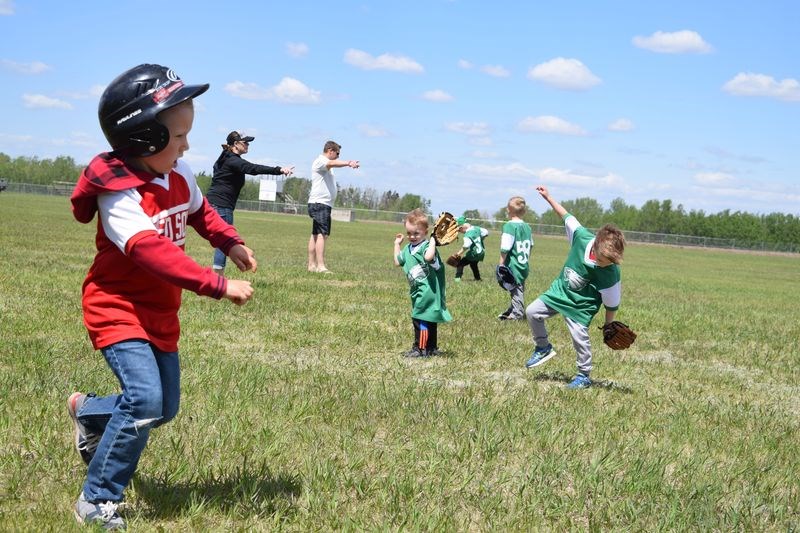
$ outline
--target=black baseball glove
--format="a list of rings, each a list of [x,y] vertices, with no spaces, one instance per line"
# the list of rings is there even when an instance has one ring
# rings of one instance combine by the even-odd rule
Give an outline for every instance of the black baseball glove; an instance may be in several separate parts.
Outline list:
[[[507,291],[511,291],[517,284],[516,280],[513,275],[510,269],[505,265],[501,264],[497,266],[495,272],[496,279],[501,288]]]

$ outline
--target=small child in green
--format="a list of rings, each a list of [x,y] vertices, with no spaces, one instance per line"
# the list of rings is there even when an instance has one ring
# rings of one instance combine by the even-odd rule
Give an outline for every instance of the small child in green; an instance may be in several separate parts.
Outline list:
[[[481,227],[470,224],[464,216],[460,216],[456,220],[459,227],[458,231],[464,234],[462,247],[455,255],[460,259],[456,267],[455,282],[460,282],[463,274],[464,267],[469,265],[472,271],[475,281],[481,281],[481,277],[478,264],[485,258],[485,250],[484,239],[489,235],[489,231]]]
[[[516,284],[510,291],[511,301],[509,308],[497,317],[501,320],[519,320],[525,318],[524,301],[524,285],[529,273],[529,261],[533,243],[531,227],[521,217],[525,214],[527,207],[524,198],[516,196],[509,199],[507,206],[507,212],[510,219],[503,225],[500,247],[500,264],[507,266],[515,278]]]
[[[414,209],[405,216],[404,223],[410,244],[401,250],[404,237],[402,233],[397,234],[394,241],[394,262],[396,266],[401,266],[407,276],[412,307],[412,320],[415,336],[413,348],[404,355],[411,357],[425,357],[439,354],[437,332],[437,323],[448,322],[453,319],[446,307],[445,288],[445,270],[433,237],[428,238],[428,216],[420,209]]]
[[[548,290],[528,306],[526,314],[535,345],[534,352],[525,364],[527,368],[539,366],[557,354],[549,341],[545,320],[557,314],[562,314],[568,327],[577,356],[577,374],[567,387],[572,389],[588,388],[592,384],[589,377],[592,366],[592,357],[589,333],[589,325],[602,304],[605,308],[605,325],[613,321],[621,300],[621,278],[619,265],[623,258],[625,243],[624,234],[614,224],[607,224],[594,234],[586,228],[558,202],[551,197],[546,187],[538,185],[537,190],[563,220],[570,245],[570,249],[560,275],[552,283]]]

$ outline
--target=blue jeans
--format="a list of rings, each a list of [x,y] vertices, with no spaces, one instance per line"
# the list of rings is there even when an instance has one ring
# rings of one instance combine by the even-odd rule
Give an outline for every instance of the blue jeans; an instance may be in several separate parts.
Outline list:
[[[234,214],[233,216],[234,209],[230,208],[220,207],[211,205],[224,221],[232,225],[234,221]],[[220,269],[225,269],[227,257],[220,249],[214,249],[213,268]]]
[[[162,352],[145,340],[134,339],[114,344],[101,350],[108,364],[118,379],[122,389],[122,394],[99,397],[90,395],[77,414],[79,420],[89,430],[103,435],[88,468],[87,478],[83,490],[86,500],[90,502],[112,501],[117,503],[123,499],[123,493],[135,471],[141,454],[148,440],[150,429],[161,425],[173,419],[178,414],[180,398],[180,379],[179,358],[177,352]]]

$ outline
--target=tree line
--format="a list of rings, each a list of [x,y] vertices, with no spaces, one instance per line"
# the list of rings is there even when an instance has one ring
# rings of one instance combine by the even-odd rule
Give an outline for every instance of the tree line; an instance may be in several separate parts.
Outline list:
[[[596,228],[606,223],[614,223],[624,230],[725,239],[734,239],[741,245],[764,243],[781,248],[797,249],[800,242],[800,217],[791,214],[775,213],[758,215],[745,212],[725,210],[717,213],[706,213],[701,210],[686,211],[681,204],[676,205],[670,200],[649,200],[639,207],[626,203],[621,197],[613,200],[607,210],[594,198],[584,197],[561,202],[565,208],[572,213],[587,227]],[[58,182],[75,182],[83,168],[69,156],[60,156],[52,160],[21,156],[16,159],[0,152],[0,178],[13,182],[48,185]],[[418,207],[430,213],[430,200],[415,194],[404,194],[391,190],[381,192],[375,189],[344,186],[339,189],[336,201],[337,207],[401,212],[406,212]],[[311,185],[309,178],[291,177],[284,181],[284,192],[301,205],[307,202]],[[561,225],[561,221],[551,209],[541,214],[529,209],[524,218],[529,223]],[[472,209],[463,213],[467,218],[505,220],[507,216],[504,206],[493,214]],[[258,182],[247,181],[240,198],[244,200],[258,200]],[[207,191],[211,181],[211,175],[200,173],[196,177],[201,190]]]

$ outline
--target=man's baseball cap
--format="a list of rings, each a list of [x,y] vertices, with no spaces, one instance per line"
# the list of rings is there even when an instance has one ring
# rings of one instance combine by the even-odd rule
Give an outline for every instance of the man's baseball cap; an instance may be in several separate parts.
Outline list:
[[[227,139],[227,144],[232,145],[238,141],[246,142],[248,143],[254,141],[254,137],[248,136],[242,137],[239,132],[233,131],[228,134]]]

